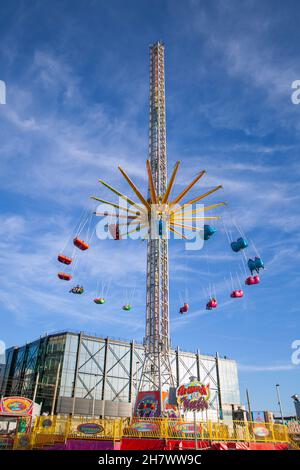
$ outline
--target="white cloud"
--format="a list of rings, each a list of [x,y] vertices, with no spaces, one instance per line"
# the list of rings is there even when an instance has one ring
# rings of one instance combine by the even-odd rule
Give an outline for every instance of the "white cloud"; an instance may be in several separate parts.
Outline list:
[[[239,371],[244,372],[278,372],[294,370],[297,368],[291,364],[285,363],[287,364],[279,364],[259,365],[254,365],[238,364],[238,367]]]
[[[13,239],[16,237],[20,236],[24,231],[25,227],[25,220],[22,216],[18,215],[7,215],[9,216],[0,215],[0,235],[3,237]]]
[[[38,217],[34,216],[26,221],[22,217],[8,216],[2,219],[2,228],[6,232],[0,243],[1,256],[0,268],[5,274],[1,282],[0,300],[5,310],[10,312],[19,326],[30,325],[33,321],[49,331],[57,328],[57,324],[61,322],[66,325],[92,325],[96,329],[99,321],[95,313],[100,314],[102,328],[107,328],[112,325],[127,332],[128,337],[134,332],[143,333],[144,299],[141,294],[140,275],[145,273],[145,250],[143,245],[124,247],[122,242],[118,245],[113,240],[104,242],[94,239],[90,251],[80,258],[73,283],[63,283],[57,279],[57,271],[64,268],[56,263],[56,255],[60,250],[63,240],[67,238],[70,227],[63,225],[61,219],[53,220],[45,218],[44,222]],[[97,279],[107,284],[112,280],[112,284],[106,304],[100,308],[93,303],[97,288]],[[67,292],[74,283],[83,281],[87,292],[80,300]],[[121,310],[126,294],[131,295],[136,288],[133,304],[133,311],[126,315]]]

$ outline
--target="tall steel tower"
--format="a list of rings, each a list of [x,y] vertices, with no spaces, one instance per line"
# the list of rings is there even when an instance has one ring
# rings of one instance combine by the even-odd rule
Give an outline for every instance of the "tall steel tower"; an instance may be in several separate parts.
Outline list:
[[[146,326],[144,342],[145,348],[145,356],[139,390],[154,390],[161,391],[171,385],[174,386],[174,381],[171,369],[169,354],[170,343],[169,324],[169,274],[168,251],[168,239],[160,236],[154,238],[150,235],[148,240],[147,257],[147,283],[146,314]],[[149,134],[149,159],[155,192],[157,196],[158,211],[167,189],[167,170],[166,137],[165,85],[164,54],[164,43],[158,42],[150,47],[150,111]],[[155,211],[152,210],[152,219],[156,216]],[[150,227],[154,225],[150,223]]]
[[[173,187],[180,162],[176,163],[168,183],[167,178],[165,90],[164,51],[164,43],[158,42],[150,47],[150,112],[149,135],[149,157],[146,163],[148,175],[148,198],[146,199],[133,181],[120,166],[118,168],[138,199],[138,203],[101,179],[98,181],[120,198],[118,204],[93,196],[91,198],[111,208],[117,209],[117,213],[95,212],[100,216],[108,216],[115,219],[115,238],[118,239],[143,229],[148,230],[147,267],[146,331],[144,341],[145,353],[138,391],[155,391],[160,392],[160,408],[162,408],[162,391],[175,385],[170,362],[169,303],[169,274],[168,251],[168,236],[171,231],[182,239],[187,239],[182,230],[191,230],[198,233],[203,232],[203,228],[186,225],[184,221],[194,221],[217,220],[219,216],[205,216],[205,211],[224,205],[224,202],[203,206],[193,209],[193,205],[221,188],[218,186],[184,203],[181,202],[193,187],[205,174],[204,170],[197,174],[194,178],[173,200],[169,199]],[[126,233],[121,233],[124,226]]]

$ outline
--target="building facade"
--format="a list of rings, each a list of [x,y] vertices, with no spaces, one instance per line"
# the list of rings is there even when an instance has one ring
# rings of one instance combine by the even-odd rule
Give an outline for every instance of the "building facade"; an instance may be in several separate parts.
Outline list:
[[[89,335],[84,333],[64,332],[45,336],[21,347],[11,347],[6,352],[6,360],[0,371],[0,392],[2,396],[22,396],[30,398],[42,404],[42,412],[80,415],[113,417],[118,416],[131,416],[144,357],[144,346],[133,341],[129,342]],[[229,417],[231,409],[236,409],[240,404],[240,396],[236,362],[230,359],[213,356],[181,351],[177,348],[171,351],[171,366],[178,386],[189,381],[190,376],[197,377],[202,383],[210,385],[210,398],[208,411],[203,412],[202,419],[216,420],[220,417]]]

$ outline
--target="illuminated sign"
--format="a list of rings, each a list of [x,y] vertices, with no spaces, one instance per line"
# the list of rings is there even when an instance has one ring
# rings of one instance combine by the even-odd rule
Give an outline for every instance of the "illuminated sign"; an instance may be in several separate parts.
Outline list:
[[[0,406],[0,412],[1,414],[10,415],[31,415],[32,413],[33,404],[32,400],[22,397],[5,397],[1,399]]]
[[[95,423],[82,423],[77,427],[77,431],[81,433],[90,435],[102,433],[104,430],[104,428],[102,426]]]
[[[184,385],[179,386],[176,393],[177,396],[178,406],[184,410],[182,411],[201,411],[208,408],[208,401],[210,397],[210,391],[209,384],[205,385],[198,381],[194,381]]]

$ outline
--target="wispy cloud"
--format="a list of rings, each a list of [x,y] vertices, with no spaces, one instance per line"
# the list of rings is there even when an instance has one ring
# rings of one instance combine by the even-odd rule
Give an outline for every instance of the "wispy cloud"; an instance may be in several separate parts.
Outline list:
[[[276,372],[296,370],[295,366],[291,364],[279,364],[259,365],[252,365],[240,364],[239,362],[238,367],[239,371],[244,372]]]

